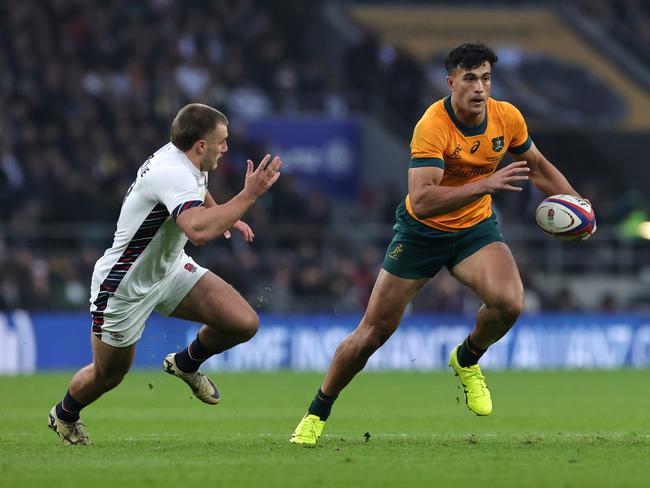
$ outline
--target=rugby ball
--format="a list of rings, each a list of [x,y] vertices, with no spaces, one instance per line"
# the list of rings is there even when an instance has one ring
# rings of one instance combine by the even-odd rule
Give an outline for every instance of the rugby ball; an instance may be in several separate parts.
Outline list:
[[[557,239],[571,241],[588,239],[596,230],[596,221],[594,213],[590,203],[581,198],[569,195],[554,195],[544,199],[536,209],[536,222],[544,232],[552,236]]]

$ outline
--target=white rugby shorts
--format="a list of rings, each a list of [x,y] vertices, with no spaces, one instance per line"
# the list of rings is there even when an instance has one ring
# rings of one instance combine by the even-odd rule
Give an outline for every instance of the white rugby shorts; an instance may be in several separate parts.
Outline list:
[[[95,300],[99,292],[98,280],[93,279],[93,286],[91,286],[91,296],[93,300],[90,309],[93,320],[92,331],[103,342],[115,347],[127,347],[140,339],[144,330],[145,322],[153,311],[168,317],[199,280],[208,270],[200,266],[190,257],[183,253],[183,259],[179,260],[176,268],[167,274],[162,280],[155,284],[151,291],[141,298],[130,298],[119,293],[119,289],[109,297],[103,310],[99,311]]]

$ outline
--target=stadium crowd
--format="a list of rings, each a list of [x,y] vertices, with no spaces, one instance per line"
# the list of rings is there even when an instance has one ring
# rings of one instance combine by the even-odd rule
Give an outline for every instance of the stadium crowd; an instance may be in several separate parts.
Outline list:
[[[318,112],[341,116],[350,110],[371,111],[374,99],[398,109],[393,115],[402,127],[411,127],[422,110],[423,70],[407,56],[368,38],[353,46],[342,61],[345,79],[335,77],[310,55],[302,39],[310,2],[266,2],[254,0],[198,2],[165,0],[133,1],[50,1],[0,2],[0,309],[23,308],[39,310],[86,309],[91,268],[110,240],[124,194],[143,160],[167,140],[169,123],[178,108],[190,101],[200,101],[222,109],[231,119],[230,150],[210,181],[210,191],[218,201],[226,201],[243,183],[243,160],[261,158],[266,148],[241,136],[236,122],[273,113]],[[324,194],[303,194],[289,175],[285,174],[274,188],[245,218],[255,230],[256,242],[249,247],[236,238],[190,252],[201,262],[238,288],[251,302],[267,311],[361,311],[366,303],[390,235],[393,211],[402,195],[385,192],[383,188],[366,188],[358,204],[366,218],[383,226],[383,236],[350,243],[334,234],[337,207]],[[460,311],[474,309],[471,295],[443,273],[413,303],[416,310]],[[571,310],[579,307],[566,292],[559,297],[544,295],[529,282],[529,294],[543,306]],[[503,212],[516,221],[520,201],[502,201]],[[611,195],[613,210],[625,204],[620,195]],[[609,300],[602,308],[615,307]]]
[[[634,53],[646,66],[650,64],[650,3],[643,0],[611,0],[600,2],[594,2],[587,0],[581,0],[574,5],[582,15],[596,23],[610,35]]]

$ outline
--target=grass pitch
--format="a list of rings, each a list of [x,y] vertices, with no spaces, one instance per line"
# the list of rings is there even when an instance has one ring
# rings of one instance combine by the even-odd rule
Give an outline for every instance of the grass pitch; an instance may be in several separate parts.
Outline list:
[[[319,447],[310,449],[288,444],[288,439],[319,386],[323,374],[289,373],[212,374],[224,397],[220,406],[207,406],[196,400],[182,382],[159,371],[131,373],[120,386],[86,410],[83,417],[95,446],[64,446],[46,426],[48,410],[64,394],[70,374],[42,374],[26,377],[0,378],[0,487],[44,487],[219,486],[272,487],[311,486],[364,487],[393,486],[591,487],[612,486],[647,486],[650,469],[650,385],[647,371],[627,370],[611,372],[486,372],[495,407],[493,415],[479,419],[467,410],[452,373],[361,373],[337,401]]]

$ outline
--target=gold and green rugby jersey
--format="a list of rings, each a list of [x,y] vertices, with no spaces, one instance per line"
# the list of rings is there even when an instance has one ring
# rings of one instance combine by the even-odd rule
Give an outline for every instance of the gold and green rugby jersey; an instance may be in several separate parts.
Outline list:
[[[424,114],[415,127],[411,144],[411,157],[410,168],[430,166],[440,167],[445,171],[440,186],[460,186],[489,176],[494,173],[501,160],[507,151],[517,154],[525,153],[532,145],[523,115],[510,103],[488,99],[486,117],[481,125],[474,127],[466,127],[456,117],[451,106],[451,96],[447,97],[431,105]],[[448,232],[455,232],[473,226],[492,215],[491,196],[488,194],[452,212],[423,219],[417,218],[412,209],[409,196],[405,199],[406,209],[412,217],[429,227]]]

